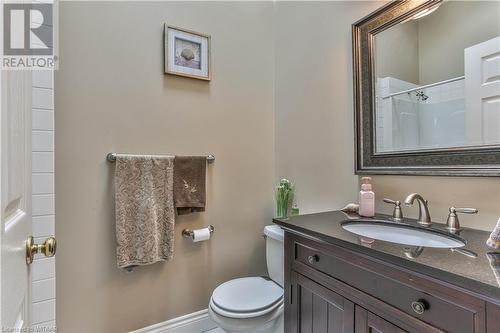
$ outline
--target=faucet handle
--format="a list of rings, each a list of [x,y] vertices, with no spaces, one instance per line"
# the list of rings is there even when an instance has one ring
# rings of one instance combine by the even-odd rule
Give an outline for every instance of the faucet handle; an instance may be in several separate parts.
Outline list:
[[[460,230],[459,218],[458,217],[457,213],[475,214],[478,213],[478,210],[474,208],[458,208],[453,206],[449,208],[449,212],[447,220],[447,226],[446,228],[451,232],[455,232],[459,230]]]
[[[396,200],[393,200],[388,198],[384,198],[383,201],[390,204],[401,205],[401,202]]]
[[[450,210],[450,213],[454,212],[459,213],[474,214],[478,213],[478,210],[474,208],[464,208],[450,207],[449,212]]]
[[[385,198],[382,200],[386,203],[393,204],[394,206],[393,217],[395,220],[399,220],[403,219],[403,215],[401,207],[401,201],[397,200],[387,199],[389,198]]]

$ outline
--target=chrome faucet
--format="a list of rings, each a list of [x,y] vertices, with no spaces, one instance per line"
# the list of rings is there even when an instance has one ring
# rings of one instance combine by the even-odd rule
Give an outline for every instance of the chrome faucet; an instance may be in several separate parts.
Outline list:
[[[417,193],[412,193],[414,194],[411,194],[405,199],[404,204],[407,206],[412,206],[416,199],[419,205],[419,212],[418,223],[427,226],[431,225],[431,221],[430,214],[428,208],[428,201],[424,199],[421,195]]]

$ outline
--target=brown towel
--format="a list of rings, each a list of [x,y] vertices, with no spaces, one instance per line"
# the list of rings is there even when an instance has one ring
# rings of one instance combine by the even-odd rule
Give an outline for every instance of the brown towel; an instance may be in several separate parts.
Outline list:
[[[173,178],[174,156],[147,156],[117,155],[115,174],[116,227],[117,249],[117,262],[119,268],[128,268],[138,265],[152,264],[159,261],[171,260],[173,256],[174,242],[174,226],[175,216],[173,196]]]
[[[174,198],[175,206],[179,215],[195,212],[201,212],[205,210],[206,194],[205,190],[206,174],[206,157],[202,156],[176,156],[174,164]]]

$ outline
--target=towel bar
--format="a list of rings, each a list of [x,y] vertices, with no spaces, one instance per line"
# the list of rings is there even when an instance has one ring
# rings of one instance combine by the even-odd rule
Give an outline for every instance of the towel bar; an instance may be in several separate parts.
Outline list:
[[[112,163],[116,162],[116,159],[117,153],[108,153],[106,157],[108,161]],[[206,158],[208,163],[213,163],[215,160],[215,156],[211,154],[209,155],[207,155]]]

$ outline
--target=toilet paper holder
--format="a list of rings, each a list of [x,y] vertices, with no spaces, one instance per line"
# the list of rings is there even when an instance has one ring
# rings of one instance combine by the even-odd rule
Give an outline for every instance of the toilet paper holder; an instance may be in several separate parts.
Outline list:
[[[191,238],[192,240],[194,235],[193,230],[186,228],[182,230],[182,236],[186,238]],[[210,233],[210,235],[212,235],[215,229],[214,226],[210,225],[207,227]]]

